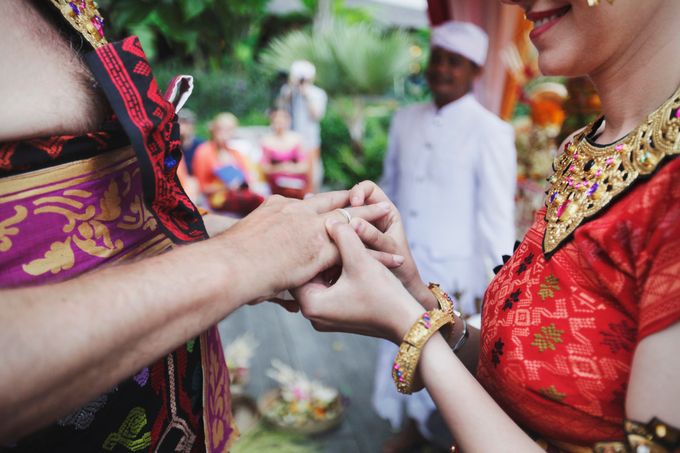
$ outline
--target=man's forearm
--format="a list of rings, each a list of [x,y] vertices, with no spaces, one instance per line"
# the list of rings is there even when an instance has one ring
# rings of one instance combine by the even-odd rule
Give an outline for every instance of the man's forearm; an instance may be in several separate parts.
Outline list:
[[[241,261],[237,267],[238,253],[232,253],[225,241],[212,240],[179,248],[164,255],[129,265],[111,268],[63,283],[41,287],[0,292],[3,314],[0,320],[0,341],[13,347],[4,349],[0,379],[0,441],[11,441],[74,410],[219,321],[255,294],[247,279],[249,273]]]

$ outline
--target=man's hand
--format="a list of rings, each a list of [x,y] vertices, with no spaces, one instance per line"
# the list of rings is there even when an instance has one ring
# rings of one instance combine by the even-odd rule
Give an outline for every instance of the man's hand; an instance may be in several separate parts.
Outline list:
[[[339,261],[337,249],[328,236],[325,225],[326,220],[331,219],[346,223],[347,219],[338,209],[348,205],[348,191],[339,191],[320,194],[302,201],[285,198],[277,195],[272,196],[262,205],[223,234],[216,238],[226,245],[227,251],[238,255],[242,263],[241,267],[247,281],[239,282],[247,288],[246,297],[253,301],[265,300],[287,289],[301,286]],[[370,205],[347,208],[352,217],[370,222],[377,221],[389,212],[385,204]],[[383,254],[386,260],[393,260],[391,254]]]

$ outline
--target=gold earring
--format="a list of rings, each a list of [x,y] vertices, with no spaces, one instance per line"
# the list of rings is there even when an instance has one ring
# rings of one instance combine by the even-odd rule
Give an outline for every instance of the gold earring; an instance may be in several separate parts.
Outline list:
[[[588,6],[592,7],[595,6],[599,6],[600,0],[587,0],[588,4]],[[615,0],[607,0],[609,4],[613,4]]]

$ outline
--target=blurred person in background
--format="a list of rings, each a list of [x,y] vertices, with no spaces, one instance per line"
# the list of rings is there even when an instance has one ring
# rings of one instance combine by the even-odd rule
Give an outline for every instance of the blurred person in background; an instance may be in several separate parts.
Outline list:
[[[189,175],[193,175],[192,161],[198,146],[202,144],[205,141],[196,135],[196,114],[192,111],[186,108],[184,108],[177,113],[180,130],[180,134],[181,146],[187,171]]]
[[[201,193],[205,196],[209,207],[218,211],[230,212],[239,215],[245,215],[261,204],[264,198],[250,189],[250,182],[254,177],[256,171],[249,159],[237,150],[230,146],[230,142],[238,125],[238,120],[234,114],[224,112],[217,115],[210,124],[210,139],[199,146],[193,159],[193,169],[200,188]]]
[[[200,189],[197,181],[193,174],[192,163],[193,157],[198,146],[205,141],[195,135],[196,117],[195,113],[187,108],[184,108],[177,113],[180,133],[180,137],[182,154],[182,158],[177,167],[177,175],[182,186],[191,200],[195,203],[200,203]]]
[[[262,138],[262,168],[270,187],[272,194],[277,194],[294,198],[302,198],[309,190],[309,181],[311,166],[311,162],[302,147],[303,137],[290,129],[291,123],[290,115],[286,110],[276,109],[270,114],[271,128],[271,133]]]
[[[486,58],[488,43],[487,35],[475,24],[451,21],[434,28],[431,37],[431,55],[426,71],[426,77],[432,96],[432,102],[408,106],[397,111],[392,121],[381,186],[402,214],[404,227],[415,262],[425,281],[439,282],[444,290],[457,296],[463,316],[475,315],[479,310],[476,301],[480,300],[494,267],[500,263],[502,255],[511,254],[514,238],[514,198],[516,174],[514,135],[511,127],[479,104],[472,93],[473,83],[480,74]],[[388,371],[398,348],[393,343],[381,342],[373,400],[375,410],[395,427],[402,425],[402,407],[405,403],[407,419],[402,430],[385,444],[384,452],[407,451],[427,438],[431,440],[440,437],[427,423],[436,406],[426,391],[407,397],[396,392]]]
[[[312,163],[311,183],[313,192],[318,192],[323,180],[323,167],[320,152],[321,139],[320,130],[320,122],[325,115],[328,98],[326,92],[314,84],[316,73],[316,68],[311,62],[304,60],[299,60],[292,63],[287,84],[283,85],[277,102],[278,107],[286,110],[290,113],[292,121],[292,129],[303,137],[303,144],[304,150]]]

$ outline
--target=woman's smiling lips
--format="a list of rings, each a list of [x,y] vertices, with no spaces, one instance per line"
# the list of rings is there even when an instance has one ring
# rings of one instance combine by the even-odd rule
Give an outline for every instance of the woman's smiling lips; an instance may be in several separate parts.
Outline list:
[[[535,42],[537,38],[558,23],[562,16],[564,16],[571,8],[570,4],[562,7],[540,12],[528,12],[526,18],[534,23],[534,27],[530,34],[530,39]]]

